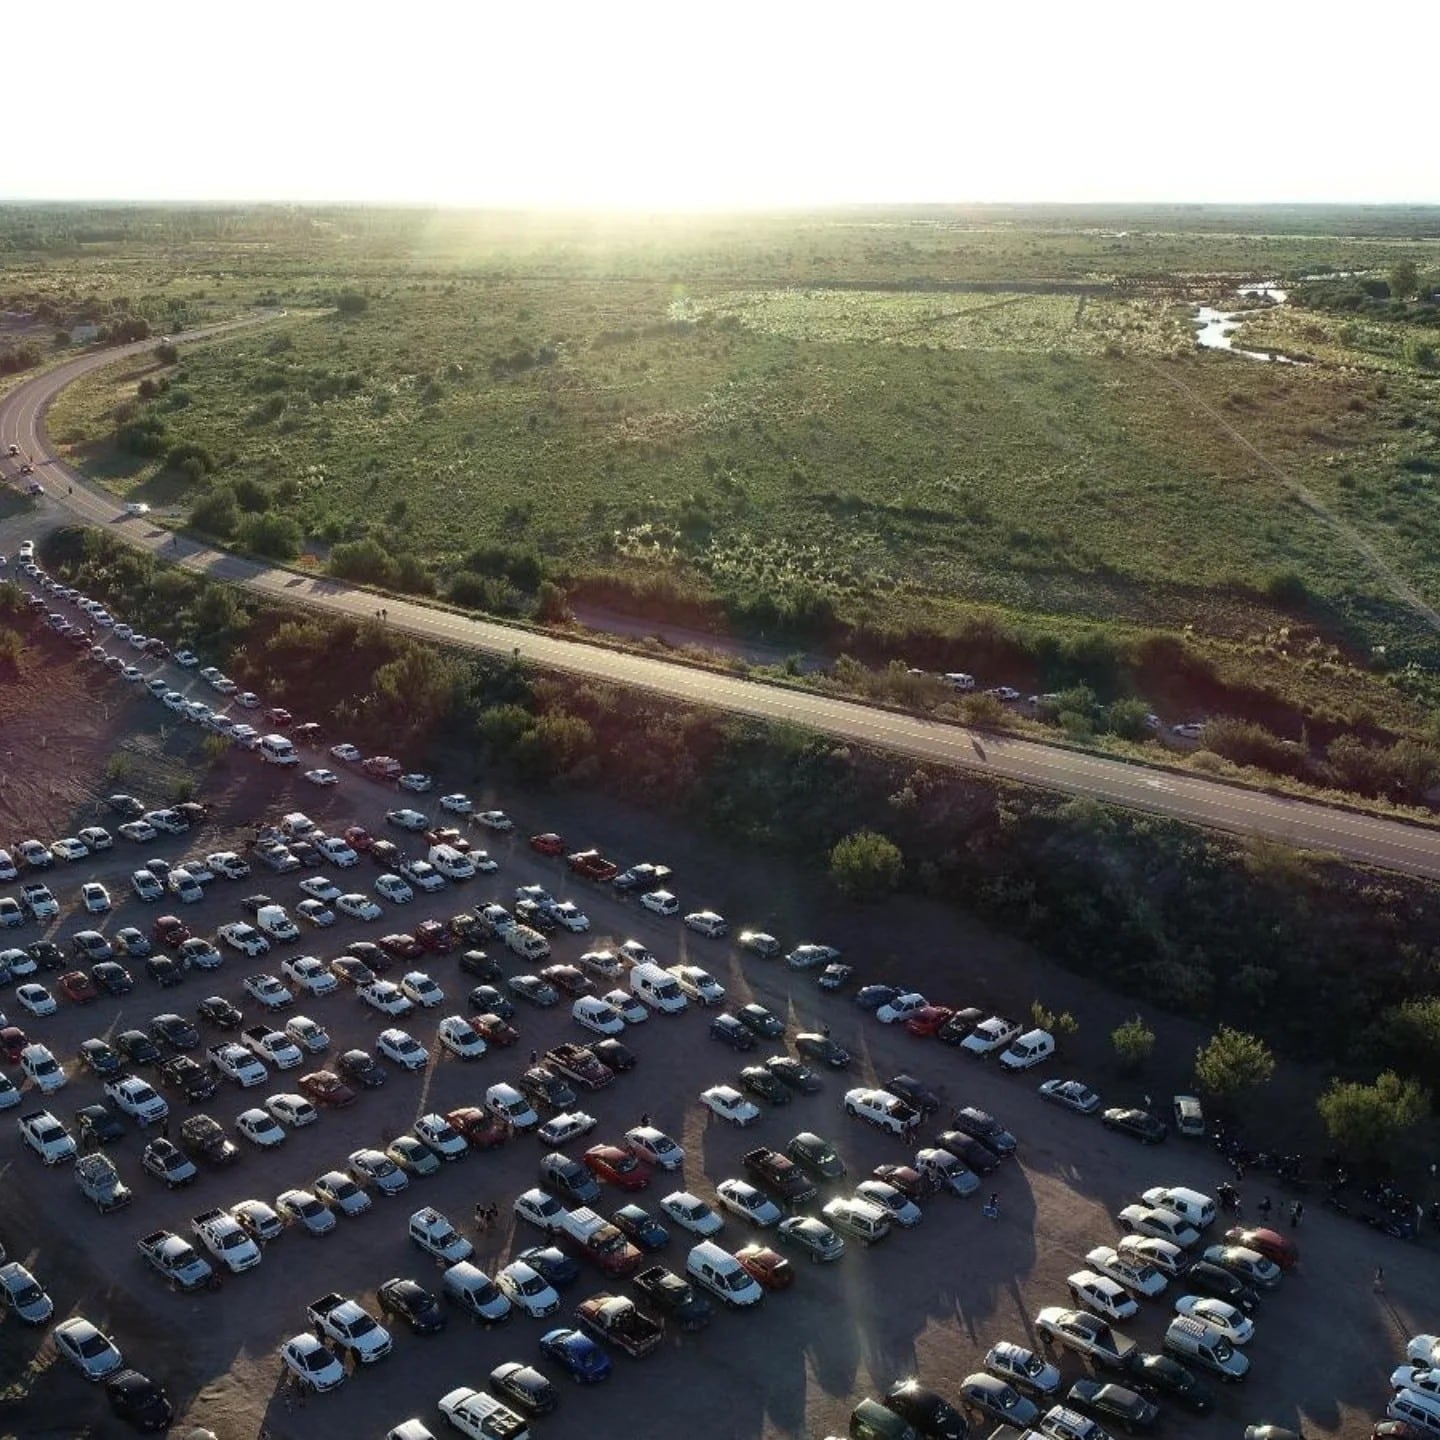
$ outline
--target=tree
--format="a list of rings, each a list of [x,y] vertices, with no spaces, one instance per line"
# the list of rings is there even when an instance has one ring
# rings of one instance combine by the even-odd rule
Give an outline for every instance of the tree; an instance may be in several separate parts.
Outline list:
[[[1111,1034],[1111,1042],[1123,1071],[1129,1074],[1137,1073],[1151,1057],[1155,1042],[1155,1034],[1140,1015],[1137,1014],[1116,1028]]]
[[[1273,1055],[1261,1038],[1228,1026],[1221,1026],[1206,1046],[1196,1049],[1195,1078],[1203,1090],[1222,1102],[1232,1102],[1272,1078],[1275,1066]]]
[[[554,582],[546,580],[540,583],[537,594],[536,617],[540,623],[554,625],[565,624],[571,620],[572,616],[565,591]]]
[[[1317,1102],[1317,1108],[1330,1139],[1345,1156],[1356,1159],[1381,1159],[1400,1134],[1418,1125],[1430,1113],[1431,1094],[1415,1080],[1403,1079],[1392,1071],[1385,1071],[1370,1085],[1333,1079]]]
[[[853,898],[864,900],[879,898],[893,891],[898,885],[903,868],[903,854],[892,841],[874,831],[860,831],[845,837],[834,846],[830,858],[830,872],[832,878],[842,891]]]
[[[331,553],[328,566],[330,573],[336,577],[361,583],[388,586],[392,585],[398,574],[398,567],[387,549],[376,538],[367,536],[361,540],[336,544]]]
[[[223,539],[233,537],[238,527],[241,515],[233,488],[227,485],[218,487],[195,502],[190,513],[190,522],[196,529]]]
[[[1031,1015],[1034,1026],[1058,1036],[1073,1036],[1078,1030],[1078,1023],[1072,1013],[1067,1011],[1058,1014],[1048,1009],[1039,999],[1032,1002]]]
[[[1403,300],[1415,294],[1418,282],[1417,268],[1409,259],[1396,262],[1389,271],[1388,280],[1391,297],[1397,300]]]
[[[274,512],[248,516],[239,524],[238,537],[243,547],[257,554],[283,560],[297,558],[302,550],[303,534],[299,525],[294,519]]]
[[[1386,1009],[1367,1030],[1361,1040],[1361,1049],[1405,1077],[1415,1079],[1433,1090],[1440,1087],[1440,997],[1433,996],[1412,999]]]

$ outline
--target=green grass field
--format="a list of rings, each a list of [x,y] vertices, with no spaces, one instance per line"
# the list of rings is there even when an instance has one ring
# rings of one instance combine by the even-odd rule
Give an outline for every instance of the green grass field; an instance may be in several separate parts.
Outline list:
[[[336,543],[372,535],[443,579],[486,543],[534,551],[551,576],[666,573],[719,598],[821,593],[847,618],[939,625],[979,604],[1013,615],[1191,630],[1253,653],[1282,625],[1309,623],[1356,661],[1384,645],[1392,663],[1440,661],[1440,639],[1357,552],[1357,535],[1432,603],[1440,603],[1440,518],[1430,493],[1440,457],[1434,381],[1407,369],[1387,328],[1287,309],[1256,315],[1236,343],[1305,352],[1319,363],[1285,368],[1194,350],[1188,301],[1228,297],[1235,279],[1294,275],[1324,265],[1381,273],[1403,254],[1434,274],[1440,257],[1420,215],[1282,210],[1264,213],[1023,211],[876,213],[637,223],[355,211],[267,218],[275,233],[252,240],[241,221],[175,242],[176,285],[235,305],[261,298],[316,308],[347,286],[368,295],[368,309],[348,319],[325,308],[184,356],[169,391],[143,408],[163,419],[167,444],[198,443],[220,463],[201,484],[113,448],[117,408],[133,408],[141,370],[108,372],[72,389],[52,413],[52,431],[120,491],[187,508],[206,485],[255,480],[299,525],[320,563]],[[122,236],[96,262],[108,278],[159,263],[145,239]],[[1373,709],[1404,729],[1419,718],[1378,686]],[[1276,577],[1297,577],[1310,598],[1299,615]],[[1293,676],[1286,684],[1323,693],[1325,681]],[[1330,513],[1327,520],[1296,497],[1299,485]]]

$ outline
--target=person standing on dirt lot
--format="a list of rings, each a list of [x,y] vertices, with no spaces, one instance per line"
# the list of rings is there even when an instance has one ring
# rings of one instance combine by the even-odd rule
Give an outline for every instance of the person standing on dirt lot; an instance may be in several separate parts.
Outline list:
[[[1272,1205],[1271,1198],[1267,1195],[1262,1198],[1257,1207],[1258,1212],[1263,1220],[1268,1221],[1271,1213]]]
[[[1299,1228],[1303,1217],[1304,1210],[1303,1203],[1297,1200],[1292,1204],[1290,1212],[1291,1228]]]

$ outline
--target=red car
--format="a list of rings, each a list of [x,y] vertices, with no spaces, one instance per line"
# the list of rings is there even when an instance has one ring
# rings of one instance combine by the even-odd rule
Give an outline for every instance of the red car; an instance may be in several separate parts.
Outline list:
[[[152,927],[152,938],[166,946],[177,947],[192,937],[192,932],[177,916],[167,914],[157,918]]]
[[[401,933],[384,936],[377,943],[382,951],[395,958],[405,960],[415,959],[424,955],[424,950],[413,936]]]
[[[486,1109],[469,1106],[449,1111],[445,1117],[448,1123],[461,1134],[473,1148],[488,1149],[502,1144],[510,1138],[511,1130],[509,1124],[501,1117]]]
[[[593,993],[595,987],[591,980],[576,967],[568,964],[557,964],[545,968],[540,973],[540,977],[568,997],[577,998]]]
[[[470,1022],[473,1028],[478,1031],[487,1044],[508,1047],[514,1045],[519,1039],[518,1031],[497,1015],[489,1012],[470,1017]]]
[[[583,1156],[583,1163],[599,1179],[614,1185],[624,1191],[633,1192],[648,1188],[651,1177],[650,1168],[629,1151],[611,1144],[600,1144],[590,1148]]]
[[[872,1173],[874,1178],[889,1184],[911,1200],[922,1200],[934,1192],[934,1183],[925,1175],[910,1166],[891,1164],[883,1164],[875,1168]]]
[[[532,849],[543,855],[552,856],[559,856],[564,854],[566,849],[564,839],[551,831],[531,836],[529,842]]]
[[[1289,1238],[1271,1229],[1238,1227],[1227,1231],[1225,1235],[1225,1243],[1246,1248],[1259,1253],[1284,1270],[1292,1269],[1300,1261],[1298,1246]]]
[[[766,1290],[787,1289],[793,1282],[794,1274],[788,1260],[767,1247],[753,1243],[736,1252],[736,1258],[748,1273]]]
[[[350,847],[358,852],[368,851],[373,843],[373,838],[365,827],[353,825],[346,828],[343,832],[343,838]]]
[[[919,1036],[935,1036],[954,1014],[953,1008],[942,1006],[927,1005],[913,1014],[905,1021],[906,1029],[912,1034]]]
[[[472,847],[470,841],[461,835],[458,829],[450,827],[432,829],[426,832],[427,843],[431,846],[446,844],[462,853],[468,853]]]
[[[458,942],[454,935],[440,922],[432,919],[421,922],[415,929],[415,939],[425,950],[442,954],[449,953],[457,948]]]
[[[298,1090],[318,1106],[334,1108],[342,1108],[353,1103],[356,1098],[356,1092],[341,1080],[339,1076],[329,1070],[320,1070],[299,1078],[296,1083]]]
[[[0,1030],[0,1052],[6,1063],[14,1065],[19,1063],[22,1052],[29,1042],[25,1032],[18,1027],[7,1026]]]
[[[72,1002],[78,1004],[85,1004],[95,1001],[98,997],[98,992],[91,977],[84,971],[74,970],[62,974],[57,982],[63,994]]]

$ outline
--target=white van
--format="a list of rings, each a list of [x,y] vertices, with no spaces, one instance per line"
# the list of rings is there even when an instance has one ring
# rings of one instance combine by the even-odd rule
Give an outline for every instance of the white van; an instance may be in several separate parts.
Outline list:
[[[765,1292],[734,1256],[713,1242],[703,1241],[692,1248],[687,1261],[686,1270],[690,1277],[728,1304],[736,1306],[747,1306],[758,1304]]]
[[[1216,1202],[1210,1197],[1191,1188],[1181,1186],[1153,1187],[1141,1195],[1147,1205],[1172,1212],[1187,1221],[1197,1230],[1204,1230],[1214,1222],[1217,1212]]]
[[[688,1002],[674,976],[656,963],[646,962],[635,966],[630,970],[629,981],[631,993],[649,1008],[665,1013],[678,1013],[686,1010]]]
[[[1164,1337],[1163,1348],[1166,1353],[1209,1372],[1226,1381],[1235,1382],[1244,1378],[1250,1367],[1249,1358],[1235,1349],[1227,1337],[1215,1325],[1178,1315],[1170,1324]]]
[[[527,962],[543,960],[550,956],[551,950],[549,943],[542,934],[527,926],[517,924],[505,934],[504,939],[508,949]]]
[[[1055,1039],[1050,1033],[1041,1029],[1034,1029],[1015,1039],[999,1058],[1001,1067],[1014,1071],[1029,1069],[1049,1058],[1055,1052]]]
[[[958,672],[949,672],[944,675],[945,682],[958,692],[967,693],[974,690],[976,683],[974,677],[968,673]]]
[[[310,835],[316,828],[315,822],[303,812],[288,812],[283,818],[279,827],[283,835],[289,838],[302,838]]]
[[[262,759],[268,763],[283,766],[298,765],[299,757],[292,742],[284,735],[271,734],[262,737],[259,748]]]
[[[487,1275],[467,1259],[448,1266],[442,1278],[442,1290],[447,1301],[457,1305],[478,1321],[485,1323],[499,1323],[509,1319],[512,1307],[510,1301]]]
[[[1388,1418],[1409,1423],[1425,1434],[1440,1437],[1440,1399],[1423,1393],[1402,1388],[1394,1394],[1387,1407],[1386,1413]]]
[[[438,844],[431,848],[428,855],[429,863],[450,881],[460,881],[472,878],[476,874],[474,862],[467,855],[448,844]]]

